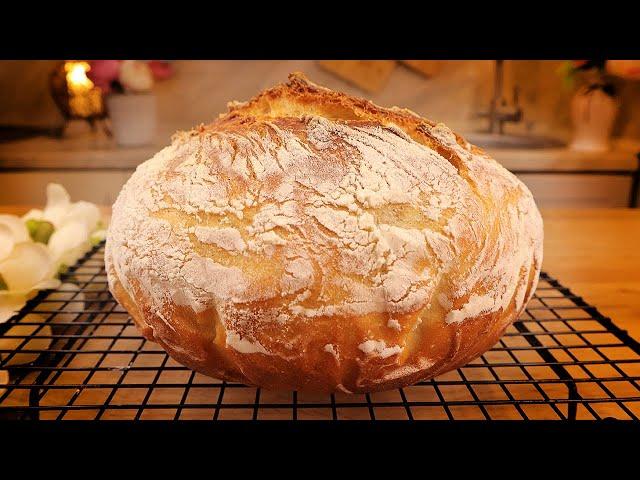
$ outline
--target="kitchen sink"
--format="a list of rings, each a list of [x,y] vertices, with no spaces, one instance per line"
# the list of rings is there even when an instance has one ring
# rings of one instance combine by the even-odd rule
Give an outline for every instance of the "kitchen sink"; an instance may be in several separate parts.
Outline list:
[[[567,142],[552,137],[533,135],[524,135],[502,134],[483,132],[473,132],[462,136],[469,142],[481,148],[495,148],[499,149],[524,148],[534,149],[553,148],[557,148],[565,146]]]

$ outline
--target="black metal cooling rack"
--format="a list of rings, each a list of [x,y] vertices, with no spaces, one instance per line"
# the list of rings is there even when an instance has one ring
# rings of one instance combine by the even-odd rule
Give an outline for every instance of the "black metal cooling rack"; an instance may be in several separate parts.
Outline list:
[[[464,367],[416,385],[392,391],[362,395],[312,395],[295,392],[272,392],[202,376],[173,361],[161,348],[141,337],[126,312],[117,304],[108,291],[103,259],[104,245],[97,246],[64,276],[61,289],[40,293],[6,324],[0,325],[0,369],[10,372],[10,384],[0,387],[0,418],[23,419],[356,419],[450,419],[638,419],[640,415],[640,344],[583,300],[544,272],[536,293],[522,316],[491,350]]]

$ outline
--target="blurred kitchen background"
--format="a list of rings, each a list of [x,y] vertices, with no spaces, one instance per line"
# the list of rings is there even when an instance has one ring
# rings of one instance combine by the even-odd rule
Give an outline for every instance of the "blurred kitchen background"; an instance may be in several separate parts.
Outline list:
[[[169,143],[172,133],[214,120],[230,100],[247,100],[263,89],[284,81],[291,71],[302,71],[313,81],[330,88],[370,99],[380,105],[406,107],[429,119],[444,123],[487,151],[529,185],[541,207],[624,207],[636,205],[639,174],[640,130],[640,69],[638,61],[477,61],[136,61],[0,61],[0,204],[43,204],[46,183],[61,182],[73,197],[109,206],[135,167]]]

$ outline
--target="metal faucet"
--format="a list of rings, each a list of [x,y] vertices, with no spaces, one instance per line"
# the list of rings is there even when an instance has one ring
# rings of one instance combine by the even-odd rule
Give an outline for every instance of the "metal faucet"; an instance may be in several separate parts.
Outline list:
[[[489,133],[494,133],[503,134],[504,123],[507,122],[517,123],[521,121],[523,117],[523,111],[519,104],[519,88],[515,86],[513,92],[513,105],[509,106],[503,95],[503,60],[496,60],[494,80],[494,90],[489,111],[478,113],[476,117],[489,118]]]

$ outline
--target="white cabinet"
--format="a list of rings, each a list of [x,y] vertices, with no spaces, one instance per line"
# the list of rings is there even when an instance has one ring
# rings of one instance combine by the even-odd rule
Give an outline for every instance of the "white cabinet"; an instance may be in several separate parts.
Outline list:
[[[598,207],[628,207],[629,197],[632,179],[628,176],[619,176],[564,174],[519,174],[518,177],[528,186],[535,198],[537,205],[544,208],[553,207],[581,208]]]

